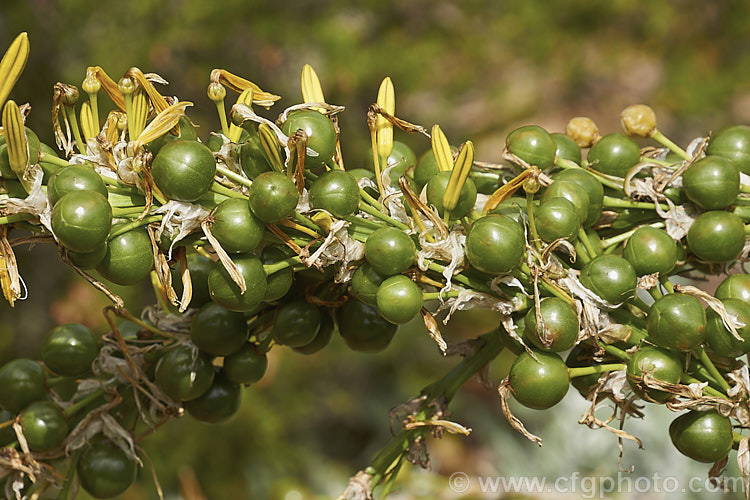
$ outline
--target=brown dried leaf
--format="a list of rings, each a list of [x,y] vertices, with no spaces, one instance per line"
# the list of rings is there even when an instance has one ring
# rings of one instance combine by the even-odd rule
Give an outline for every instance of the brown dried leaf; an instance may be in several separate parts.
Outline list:
[[[350,478],[348,486],[342,494],[340,499],[345,500],[373,500],[372,488],[373,488],[372,482],[373,476],[363,471],[359,471],[356,475]]]
[[[430,336],[437,344],[444,356],[447,354],[447,345],[440,332],[437,322],[429,311],[423,307],[420,312],[425,326],[427,329]]]
[[[241,294],[244,294],[247,289],[246,283],[244,277],[240,272],[237,266],[231,259],[225,250],[221,246],[217,239],[213,235],[211,231],[211,226],[210,217],[202,222],[201,227],[209,242],[213,248],[222,264],[230,276],[233,281],[237,284],[240,289]]]
[[[737,454],[737,460],[740,472],[742,476],[746,500],[750,498],[750,437],[744,437],[739,444]]]
[[[508,400],[512,392],[510,388],[510,384],[509,379],[505,378],[500,384],[498,388],[498,392],[500,397],[500,402],[501,410],[511,426],[525,437],[539,446],[542,447],[542,439],[539,437],[527,431],[523,423],[516,417],[512,413],[508,404]]]

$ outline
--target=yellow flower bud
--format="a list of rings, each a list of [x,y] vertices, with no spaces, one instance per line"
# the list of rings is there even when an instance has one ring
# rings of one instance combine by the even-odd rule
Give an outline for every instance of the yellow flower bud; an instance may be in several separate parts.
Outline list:
[[[135,84],[134,80],[126,76],[121,79],[118,83],[118,89],[123,95],[127,95],[132,94],[135,90]]]
[[[210,100],[214,102],[220,102],[225,98],[226,94],[226,90],[224,86],[217,82],[211,82],[208,87],[207,94]]]
[[[654,112],[651,107],[641,104],[629,106],[622,111],[621,116],[621,124],[624,131],[631,136],[644,137],[651,137],[656,131],[656,117]]]
[[[566,127],[566,135],[572,139],[580,148],[586,148],[590,147],[597,142],[600,137],[598,128],[594,122],[589,117],[575,117],[570,120]]]

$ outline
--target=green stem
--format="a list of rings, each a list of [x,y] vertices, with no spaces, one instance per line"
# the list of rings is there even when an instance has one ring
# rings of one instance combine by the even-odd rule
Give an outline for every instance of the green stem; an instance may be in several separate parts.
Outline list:
[[[573,243],[574,248],[576,252],[576,259],[585,265],[592,259],[588,251],[580,240],[580,238]]]
[[[449,403],[462,385],[485,366],[503,350],[503,344],[497,329],[479,337],[486,343],[473,355],[465,359],[441,379],[423,389],[420,393],[425,396],[427,402],[442,398]],[[373,487],[379,483],[383,476],[402,455],[412,441],[419,436],[423,436],[429,434],[429,427],[420,427],[412,429],[405,429],[400,432],[377,454],[365,471],[372,476],[372,483]],[[428,418],[428,409],[423,409],[414,416],[418,420]]]
[[[16,214],[5,216],[0,217],[0,225],[8,224],[20,221],[24,221],[33,218],[31,214],[22,213],[24,214]]]
[[[591,242],[586,232],[582,226],[578,232],[578,237],[592,258],[601,255],[601,250],[597,249]]]
[[[599,374],[607,372],[624,370],[626,368],[626,364],[622,363],[611,363],[609,364],[605,364],[582,367],[568,368],[569,377],[573,378],[590,375]]]
[[[703,392],[707,395],[720,398],[727,398],[727,396],[719,391],[709,386],[703,387]],[[686,374],[683,374],[680,379],[681,383],[685,384],[702,383],[701,381],[697,379]]]
[[[218,182],[214,181],[211,186],[210,190],[215,193],[225,196],[229,198],[235,198],[248,200],[246,196],[218,183]]]
[[[622,208],[639,209],[654,210],[655,207],[654,203],[644,202],[640,202],[611,197],[609,196],[603,196],[603,206],[610,208]],[[669,210],[668,206],[664,204],[659,204],[660,208],[665,211]]]
[[[537,251],[541,252],[541,244],[536,227],[534,213],[534,202],[533,193],[527,191],[526,195],[527,205],[527,211],[529,223],[529,227],[531,234],[532,239]]]
[[[73,479],[76,473],[77,465],[80,457],[83,452],[83,449],[79,449],[72,454],[68,470],[65,477],[62,489],[57,496],[57,500],[69,500],[70,491],[73,484]]]
[[[648,289],[649,294],[652,296],[655,301],[659,299],[663,296],[658,286],[651,287],[653,288]]]
[[[69,162],[54,155],[48,154],[40,150],[39,157],[39,162],[43,162],[53,164],[57,166],[64,167],[69,166]]]
[[[623,190],[622,185],[604,177],[598,172],[594,170],[590,170],[570,160],[562,158],[556,158],[555,164],[561,168],[568,169],[579,169],[586,170],[596,177],[596,178],[602,185],[621,191]]]
[[[221,174],[240,185],[244,186],[249,188],[252,184],[252,181],[239,174],[232,171],[221,165],[216,165],[216,171]]]
[[[668,293],[675,293],[674,287],[670,281],[668,276],[660,276],[659,280],[662,286],[666,289]]]
[[[394,467],[389,471],[387,471],[388,477],[387,481],[384,485],[380,496],[380,500],[385,500],[389,494],[394,484],[398,474],[402,466],[405,461],[405,456],[403,453]]]
[[[86,154],[86,150],[85,146],[86,144],[81,137],[80,130],[77,119],[74,107],[72,106],[64,106],[67,115],[70,122],[70,128],[72,129],[76,143],[81,154]]]
[[[484,283],[480,282],[474,279],[459,273],[452,275],[452,280],[475,290],[488,293],[493,293],[490,287],[489,287]],[[447,267],[432,261],[429,261],[428,269],[442,274]]]
[[[729,391],[731,388],[729,384],[710,359],[703,347],[699,347],[697,348],[700,361],[709,372],[716,380],[720,385],[725,392]]]
[[[645,157],[641,157],[640,160],[642,162],[646,162],[656,164],[663,167],[668,168],[670,168],[674,165],[671,163],[663,160],[659,160],[654,158]]]
[[[214,101],[216,106],[219,117],[223,135],[229,138],[229,127],[225,107],[224,103],[224,99]]]
[[[72,405],[63,411],[63,415],[68,418],[74,415],[97,399],[104,395],[104,389],[98,389]]]
[[[644,226],[638,226],[638,227],[613,237],[602,240],[602,246],[606,249],[610,247],[618,244],[629,239],[639,228]],[[658,222],[656,223],[650,224],[650,227],[658,228],[662,228],[666,225],[662,222]]]
[[[295,210],[292,215],[292,219],[300,224],[322,236],[325,232],[323,229],[307,217],[306,217]]]
[[[423,301],[434,300],[458,297],[461,291],[456,290],[452,290],[443,293],[437,292],[423,292],[422,297]]]
[[[690,156],[681,148],[672,141],[665,136],[659,131],[656,129],[654,133],[651,138],[660,144],[669,149],[673,152],[678,155],[685,160],[690,160]]]
[[[379,210],[382,210],[382,206],[377,200],[367,193],[364,189],[360,187],[359,189],[360,197],[365,201],[371,205]]]
[[[129,215],[138,215],[142,213],[146,207],[144,206],[137,206],[133,207],[112,207],[112,216],[115,218],[121,217],[125,217]]]
[[[626,352],[614,346],[607,344],[600,340],[599,345],[606,353],[616,358],[626,362],[629,361],[630,357]]]
[[[552,286],[541,279],[537,285],[543,290],[552,295],[567,301],[570,302],[573,299],[556,287]],[[520,266],[520,272],[513,272],[513,275],[521,281],[527,286],[531,286],[531,271],[526,263],[521,262]],[[573,302],[572,305],[576,305]]]
[[[350,228],[359,228],[360,231],[370,230],[373,231],[379,229],[383,226],[379,223],[375,221],[354,216],[346,216],[341,219],[350,223]]]
[[[407,225],[400,222],[394,219],[365,203],[359,203],[359,209],[366,213],[371,215],[391,225],[404,231],[408,231],[410,229]]]
[[[631,298],[629,302],[646,313],[650,312],[650,306],[643,301],[643,300],[636,296],[635,296]]]
[[[160,214],[146,217],[140,220],[137,219],[131,222],[119,225],[111,231],[107,241],[113,240],[116,237],[129,231],[139,227],[147,225],[154,222],[160,222],[164,216]]]
[[[301,263],[301,256],[294,256],[269,264],[262,265],[264,269],[266,276],[270,275],[287,268]]]

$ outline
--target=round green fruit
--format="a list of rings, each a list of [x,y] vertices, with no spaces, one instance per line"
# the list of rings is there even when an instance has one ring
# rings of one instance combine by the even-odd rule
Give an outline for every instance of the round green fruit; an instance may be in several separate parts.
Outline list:
[[[94,498],[113,498],[119,496],[129,489],[135,481],[137,476],[137,464],[126,452],[113,443],[107,440],[101,440],[88,445],[81,455],[77,465],[77,475],[83,489]]]
[[[51,224],[53,232],[58,241],[69,250],[82,253],[94,252],[105,243],[111,227],[112,217],[112,209],[106,198],[97,192],[91,191],[71,191],[60,198],[53,208]]]
[[[97,339],[90,329],[83,325],[74,323],[68,323],[56,327],[48,333],[42,341],[41,350],[41,358],[47,368],[58,375],[69,377],[77,377],[84,376],[91,372],[91,366],[99,352]]]
[[[216,164],[212,151],[198,141],[176,140],[163,146],[152,162],[151,171],[155,184],[166,197],[172,200],[191,202],[198,200],[210,190],[216,171]]]
[[[135,285],[147,277],[154,265],[152,242],[145,228],[141,227],[120,234],[111,239],[108,243],[106,252],[97,269],[107,280],[120,285]]]
[[[508,272],[520,263],[525,253],[525,239],[523,227],[515,221],[503,215],[488,215],[474,222],[467,236],[465,243],[465,255],[473,267],[485,273],[496,274]]]
[[[684,455],[699,462],[708,463],[713,463],[725,458],[733,446],[733,428],[730,419],[713,410],[708,411],[690,411],[678,417],[670,424],[669,433],[674,446]]]
[[[541,410],[551,408],[561,401],[567,393],[569,386],[569,378],[567,366],[560,356],[555,353],[535,350],[536,360],[527,352],[521,353],[512,364],[509,373],[510,390],[517,401],[528,408]]]
[[[402,324],[406,323],[418,315],[422,307],[422,292],[418,285],[408,277],[403,275],[395,275],[384,280],[378,288],[376,295],[376,302],[378,310],[383,317],[390,322],[396,324]]]
[[[244,294],[240,288],[233,280],[220,261],[214,263],[208,277],[208,286],[211,299],[218,304],[232,311],[245,312],[253,309],[264,300],[267,288],[266,275],[261,262],[257,257],[251,254],[238,254],[232,258],[240,274],[244,277],[246,288]]]
[[[217,356],[228,356],[242,348],[247,341],[248,335],[247,325],[244,315],[238,312],[230,311],[215,303],[210,302],[205,305],[192,317],[190,329],[190,336],[193,343],[200,349],[209,354]]]
[[[349,299],[342,307],[338,308],[336,316],[339,332],[347,345],[352,350],[372,353],[384,350],[390,343],[399,326],[389,322],[380,315],[376,308],[355,299]]]

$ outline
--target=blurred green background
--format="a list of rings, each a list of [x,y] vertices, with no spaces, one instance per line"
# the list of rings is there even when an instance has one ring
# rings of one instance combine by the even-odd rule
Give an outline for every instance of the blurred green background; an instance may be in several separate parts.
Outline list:
[[[395,82],[398,116],[427,127],[439,123],[453,143],[472,138],[482,161],[497,161],[508,131],[530,122],[561,132],[569,118],[585,114],[595,120],[603,132],[617,130],[620,110],[630,103],[648,103],[656,110],[662,132],[680,143],[728,124],[750,122],[750,3],[743,1],[710,2],[691,0],[660,2],[623,0],[515,1],[309,1],[283,2],[179,0],[142,0],[135,2],[92,2],[80,0],[5,0],[0,8],[0,47],[6,47],[19,31],[29,31],[31,46],[30,62],[11,98],[34,106],[28,123],[49,144],[52,85],[58,81],[80,85],[87,66],[101,65],[115,80],[131,66],[158,73],[171,82],[165,93],[195,102],[190,114],[204,138],[219,126],[215,110],[204,94],[211,68],[225,68],[283,97],[268,116],[300,101],[299,76],[303,64],[311,63],[321,78],[327,101],[348,107],[341,120],[344,159],[350,168],[363,165],[368,138],[365,113],[385,75]],[[271,498],[289,500],[335,497],[388,439],[388,411],[457,363],[443,358],[418,324],[403,329],[385,353],[369,356],[350,352],[338,338],[320,355],[304,357],[275,349],[267,378],[245,392],[241,414],[228,423],[210,428],[186,418],[169,424],[144,442],[168,497],[177,499],[193,483],[210,499]],[[511,431],[500,414],[496,394],[472,380],[453,406],[455,420],[475,429],[470,438],[447,437],[431,444],[433,474],[406,468],[391,498],[461,498],[447,488],[447,477],[456,470],[476,475],[565,475],[575,470],[605,476],[617,473],[617,442],[604,431],[593,432],[575,423],[587,404],[572,392],[561,406],[547,412],[518,411],[546,442],[540,450]],[[18,259],[31,296],[12,311],[3,305],[0,329],[0,352],[34,356],[38,340],[54,321],[83,321],[102,328],[98,310],[107,304],[55,261],[52,249],[38,248]],[[671,415],[650,408],[645,421],[631,428],[645,440],[646,453],[626,444],[625,465],[636,465],[635,476],[670,475],[704,477],[708,467],[696,466],[674,452],[665,432]],[[458,314],[445,336],[454,341],[491,328],[497,319],[487,314]],[[131,500],[156,497],[146,468],[138,485],[125,496]],[[429,147],[425,137],[399,135],[419,153]],[[153,301],[147,289],[127,292],[133,305]],[[493,381],[501,378],[510,358],[504,355],[493,364]],[[472,490],[467,498],[501,498]],[[611,498],[631,498],[625,492]]]

